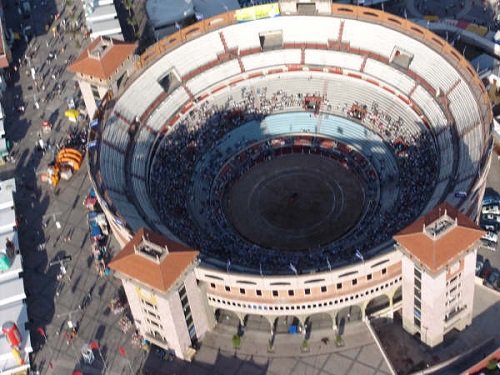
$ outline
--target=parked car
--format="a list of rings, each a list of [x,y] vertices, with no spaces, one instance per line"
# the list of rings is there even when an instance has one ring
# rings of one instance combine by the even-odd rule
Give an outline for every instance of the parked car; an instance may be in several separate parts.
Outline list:
[[[23,31],[23,36],[26,43],[27,43],[31,40],[33,35],[32,28],[30,25],[28,25],[24,27],[22,31]]]
[[[500,204],[500,196],[496,195],[490,195],[488,196],[484,196],[482,201],[482,205],[484,206],[496,204]]]
[[[20,12],[18,13],[24,17],[22,18],[29,18],[31,15],[31,6],[29,0],[22,0],[20,4],[18,12]]]
[[[489,205],[487,206],[483,206],[482,208],[482,212],[483,214],[487,214],[500,215],[500,206],[496,205]]]
[[[481,272],[484,265],[484,262],[479,260],[477,260],[476,263],[476,268],[475,275],[478,276],[479,276]]]
[[[486,233],[480,238],[486,241],[491,242],[495,244],[498,242],[498,237],[496,233],[490,231]]]
[[[498,230],[498,229],[497,225],[493,224],[482,224],[482,228],[488,231],[493,232],[497,232]]]
[[[490,262],[487,258],[483,263],[483,266],[479,276],[484,279],[487,279],[492,272],[493,270],[491,266]]]
[[[484,280],[483,284],[491,288],[497,289],[498,287],[498,283],[500,280],[500,273],[498,270],[494,270],[489,276],[488,278]]]

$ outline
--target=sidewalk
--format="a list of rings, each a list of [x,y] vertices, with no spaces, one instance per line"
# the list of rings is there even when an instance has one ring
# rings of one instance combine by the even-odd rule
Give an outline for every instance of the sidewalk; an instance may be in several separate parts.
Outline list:
[[[273,353],[268,351],[270,334],[266,332],[255,332],[248,331],[242,336],[240,349],[234,349],[232,345],[232,332],[224,327],[216,327],[214,331],[206,335],[193,363],[189,364],[178,361],[170,362],[160,362],[152,357],[144,366],[147,374],[149,369],[155,369],[148,372],[163,373],[181,375],[202,374],[219,375],[251,375],[334,374],[355,374],[359,375],[370,374],[382,375],[391,373],[364,322],[355,322],[346,326],[346,332],[343,337],[345,345],[338,349],[335,344],[335,335],[333,330],[324,329],[312,332],[308,351],[301,350],[304,337],[301,333],[297,335],[281,334],[276,336]],[[328,344],[320,342],[323,337],[329,337]]]

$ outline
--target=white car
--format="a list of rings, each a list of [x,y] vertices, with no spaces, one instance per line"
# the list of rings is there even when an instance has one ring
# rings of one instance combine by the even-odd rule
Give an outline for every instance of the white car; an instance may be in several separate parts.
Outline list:
[[[482,213],[485,214],[500,215],[500,207],[497,205],[494,205],[490,206],[483,206],[482,209]]]
[[[498,241],[498,235],[492,232],[488,232],[481,237],[482,239],[496,244]]]

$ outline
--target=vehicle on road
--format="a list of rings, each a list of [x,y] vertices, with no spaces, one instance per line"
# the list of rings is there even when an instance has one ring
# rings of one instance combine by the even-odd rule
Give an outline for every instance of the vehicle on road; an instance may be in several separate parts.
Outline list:
[[[21,0],[21,2],[18,9],[19,14],[23,16],[23,18],[29,18],[31,15],[31,6],[29,0]]]
[[[482,209],[482,213],[485,214],[500,215],[500,206],[496,205],[490,205],[486,206],[483,206]]]
[[[490,262],[487,258],[483,263],[483,266],[479,276],[484,279],[488,278],[492,272],[493,270]]]
[[[476,266],[475,275],[478,276],[479,276],[483,267],[484,263],[483,261],[479,260],[476,261]]]
[[[500,196],[496,195],[489,195],[483,197],[482,204],[483,206],[492,205],[496,205],[500,204]]]
[[[496,244],[498,241],[498,236],[496,233],[492,232],[489,231],[480,238],[482,239],[489,242]]]
[[[497,225],[493,224],[482,224],[482,228],[490,232],[497,232],[498,228]]]
[[[500,271],[496,270],[494,270],[489,276],[488,278],[484,280],[483,284],[491,288],[495,289],[499,289],[500,275]]]

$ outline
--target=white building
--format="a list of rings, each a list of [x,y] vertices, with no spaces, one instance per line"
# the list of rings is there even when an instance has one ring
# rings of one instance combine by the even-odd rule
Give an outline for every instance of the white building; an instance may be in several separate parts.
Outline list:
[[[115,95],[125,77],[128,76],[128,69],[133,65],[134,59],[134,52],[136,48],[136,44],[129,44],[106,37],[99,37],[92,42],[68,68],[69,71],[76,74],[75,78],[78,82],[87,110],[89,117],[92,118],[100,102],[109,90]]]
[[[19,245],[14,206],[15,180],[12,179],[0,182],[0,306],[0,325],[11,322],[15,323],[19,331],[21,342],[18,350],[19,358],[15,357],[10,344],[3,332],[0,337],[0,373],[5,374],[27,374],[29,367],[29,354],[33,351],[30,338],[30,332],[25,328],[28,321],[27,306],[25,302],[26,297],[23,280],[21,276],[23,269]]]
[[[204,298],[201,291],[197,286],[194,270],[198,252],[173,241],[167,239],[146,229],[141,229],[113,260],[109,267],[116,271],[116,276],[121,279],[125,290],[133,317],[137,328],[148,341],[162,348],[174,350],[177,357],[188,360],[195,354],[193,348],[204,335],[213,325],[213,321],[205,308]]]
[[[402,315],[403,319],[403,328],[411,334],[418,334],[423,343],[433,347],[443,342],[444,335],[453,329],[464,330],[472,321],[476,256],[481,237],[484,233],[473,221],[448,204],[443,203],[399,233],[395,238],[402,253],[403,299]]]

